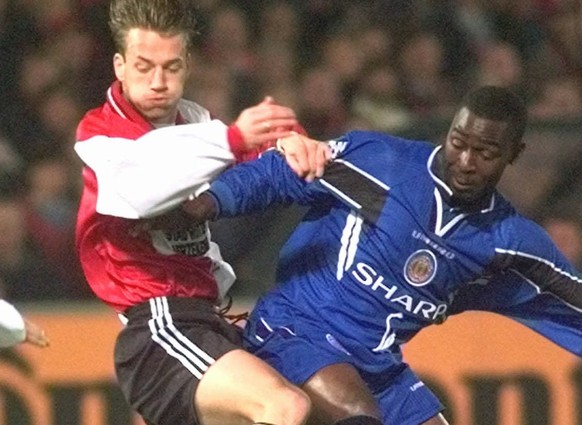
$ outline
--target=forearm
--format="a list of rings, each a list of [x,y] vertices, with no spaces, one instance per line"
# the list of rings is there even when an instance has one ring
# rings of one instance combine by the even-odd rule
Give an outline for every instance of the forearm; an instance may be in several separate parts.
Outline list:
[[[311,184],[299,177],[294,173],[281,155],[274,153],[268,153],[258,160],[236,166],[222,173],[212,184],[209,191],[216,201],[215,211],[215,218],[222,218],[262,212],[270,206],[295,203],[304,205],[310,204],[318,193],[316,188],[317,184]]]
[[[95,172],[99,185],[97,207],[99,213],[129,218],[145,218],[159,215],[176,207],[234,162],[234,155],[227,140],[227,127],[218,120],[206,123],[183,125],[151,131],[137,140],[98,136],[76,144],[75,149],[86,165]]]

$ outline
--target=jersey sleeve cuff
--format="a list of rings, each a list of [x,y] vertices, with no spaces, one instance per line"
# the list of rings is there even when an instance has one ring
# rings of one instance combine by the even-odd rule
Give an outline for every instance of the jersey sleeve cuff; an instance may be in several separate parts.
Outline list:
[[[236,199],[232,191],[229,186],[219,180],[213,182],[210,188],[206,193],[210,195],[214,199],[216,207],[216,212],[215,219],[223,217],[232,217],[236,210]]]
[[[241,132],[238,126],[232,124],[227,127],[227,139],[231,150],[235,156],[238,163],[243,156],[246,151],[246,146]]]

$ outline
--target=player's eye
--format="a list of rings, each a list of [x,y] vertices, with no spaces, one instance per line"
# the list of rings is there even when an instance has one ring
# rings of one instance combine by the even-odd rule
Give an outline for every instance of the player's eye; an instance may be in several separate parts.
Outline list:
[[[488,160],[493,160],[500,156],[499,155],[497,152],[489,150],[482,150],[480,153],[483,159]]]
[[[459,138],[454,136],[450,138],[450,143],[454,148],[459,149],[463,149],[465,146],[465,142]]]
[[[150,65],[143,63],[137,63],[135,67],[137,71],[141,73],[145,73],[149,72],[152,68]]]
[[[177,63],[176,64],[172,64],[169,68],[170,71],[176,72],[182,69],[182,68],[181,64]]]

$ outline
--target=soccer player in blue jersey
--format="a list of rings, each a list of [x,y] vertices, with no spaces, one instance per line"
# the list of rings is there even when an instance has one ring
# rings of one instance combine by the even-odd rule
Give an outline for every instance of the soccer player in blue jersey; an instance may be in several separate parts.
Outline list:
[[[446,425],[440,402],[402,359],[401,346],[425,327],[442,322],[450,315],[473,309],[497,312],[524,324],[577,355],[582,357],[582,279],[541,227],[519,214],[495,188],[506,167],[515,161],[524,148],[523,137],[528,115],[520,99],[507,89],[488,86],[470,92],[455,116],[443,145],[407,140],[378,132],[354,131],[329,142],[333,158],[321,179],[308,183],[295,176],[278,153],[268,154],[258,160],[235,167],[223,173],[206,193],[185,207],[194,218],[229,217],[263,210],[273,204],[297,203],[312,206],[280,252],[276,288],[259,300],[245,329],[246,347],[308,393],[313,403],[312,424],[353,424]]]

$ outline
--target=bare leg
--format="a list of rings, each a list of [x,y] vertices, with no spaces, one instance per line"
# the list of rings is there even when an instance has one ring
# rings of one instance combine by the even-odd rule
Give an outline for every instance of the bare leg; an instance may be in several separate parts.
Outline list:
[[[352,366],[344,363],[327,366],[320,370],[305,383],[302,388],[312,400],[312,414],[309,420],[309,424],[327,425],[332,424],[342,419],[352,416],[365,415],[380,419],[381,414],[376,401],[366,384]]]
[[[264,361],[241,349],[237,349],[226,354],[215,362],[205,374],[200,383],[194,397],[194,401],[198,416],[204,425],[247,424],[261,422],[278,425],[301,425],[305,423],[310,410],[310,401],[306,394],[286,380]]]

